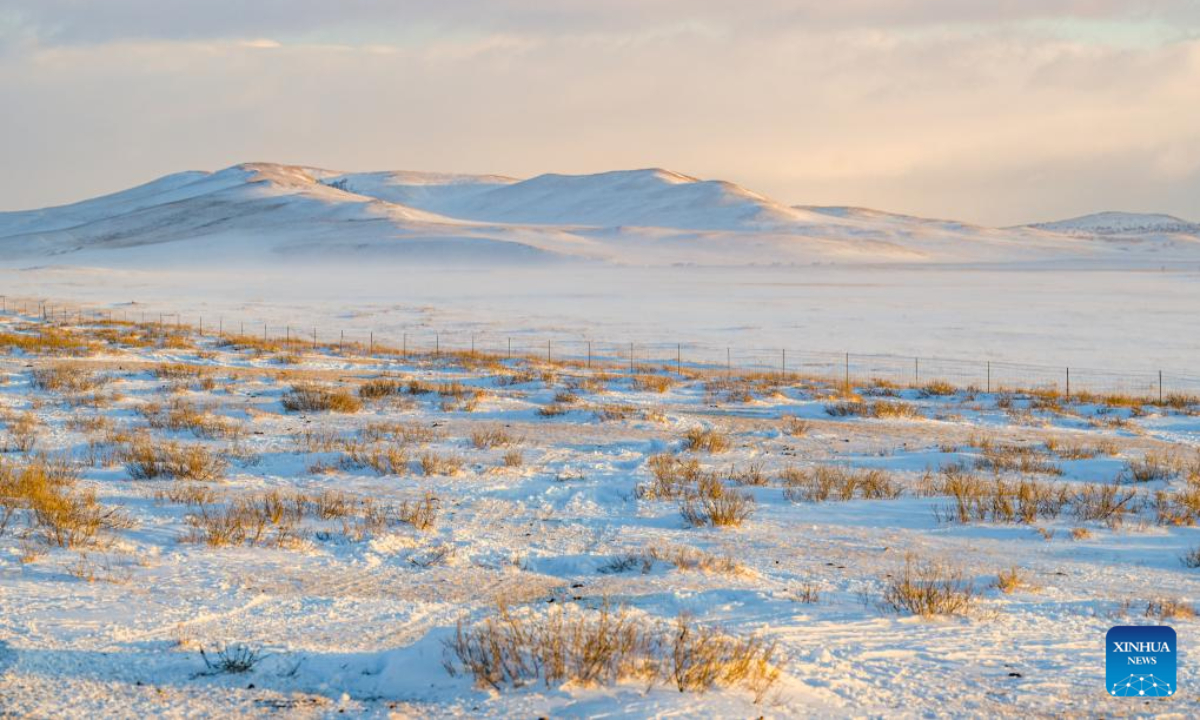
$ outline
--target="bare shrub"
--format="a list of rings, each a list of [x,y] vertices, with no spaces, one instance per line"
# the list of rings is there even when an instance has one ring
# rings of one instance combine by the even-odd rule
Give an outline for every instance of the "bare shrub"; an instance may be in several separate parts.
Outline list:
[[[896,612],[906,611],[914,615],[925,617],[942,615],[965,614],[970,610],[975,598],[973,583],[965,577],[961,570],[947,567],[940,563],[929,561],[918,561],[911,557],[906,560],[903,570],[891,578],[886,586],[883,598],[883,606]]]
[[[267,655],[261,651],[243,644],[225,644],[208,651],[200,649],[201,656],[209,672],[215,674],[239,674],[251,671]]]
[[[37,388],[44,391],[77,393],[96,389],[108,381],[108,377],[93,372],[82,366],[66,364],[55,364],[35,368],[31,373],[32,384]]]
[[[687,431],[684,442],[684,448],[687,450],[711,453],[719,453],[727,451],[732,446],[729,437],[719,430],[711,428],[701,428],[697,427]]]
[[[399,521],[410,525],[420,530],[428,530],[433,527],[437,519],[440,503],[439,497],[428,491],[420,500],[412,501],[405,500],[397,510],[396,516]]]
[[[556,417],[564,415],[570,412],[571,408],[566,405],[559,403],[552,403],[542,406],[537,410],[538,414],[543,417]]]
[[[38,441],[41,424],[36,415],[31,412],[25,412],[14,416],[6,417],[4,421],[6,433],[4,448],[4,452],[29,452],[33,450]]]
[[[937,490],[941,494],[950,495],[954,502],[952,506],[936,511],[943,521],[966,523],[979,521],[1032,523],[1041,518],[1056,518],[1073,499],[1067,487],[1023,478],[1012,482],[997,478],[987,480],[974,476],[956,472],[946,474]]]
[[[1061,475],[1063,471],[1059,466],[1050,461],[1034,446],[1005,445],[984,441],[981,449],[983,454],[975,460],[975,469],[988,470],[995,472],[1017,472],[1027,474],[1042,474]]]
[[[522,451],[515,449],[513,449],[506,452],[503,457],[502,460],[504,466],[510,468],[514,468],[522,466],[524,462],[524,457]]]
[[[290,412],[325,412],[356,413],[362,409],[362,404],[355,396],[345,389],[321,387],[314,385],[295,385],[283,396],[282,401],[284,408]]]

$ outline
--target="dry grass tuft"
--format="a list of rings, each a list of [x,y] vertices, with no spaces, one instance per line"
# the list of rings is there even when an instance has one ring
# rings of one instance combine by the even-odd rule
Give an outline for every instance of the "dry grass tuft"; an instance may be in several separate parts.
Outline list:
[[[864,499],[893,499],[902,495],[903,489],[888,473],[879,469],[859,469],[831,466],[821,466],[811,469],[785,468],[780,477],[787,486],[784,492],[785,497],[794,502],[822,502],[832,499],[847,501],[857,497]]]
[[[459,474],[466,461],[460,456],[448,453],[438,453],[431,451],[427,451],[420,456],[419,460],[423,473],[428,476],[440,475],[451,476]]]
[[[684,449],[694,451],[713,453],[720,453],[729,450],[731,446],[731,442],[728,436],[719,430],[711,428],[701,428],[697,427],[687,431],[684,441]]]
[[[1168,620],[1191,619],[1196,617],[1197,612],[1193,605],[1184,601],[1171,599],[1155,599],[1148,602],[1144,615],[1148,618],[1152,618],[1159,621]]]
[[[125,455],[126,468],[132,479],[146,479],[169,478],[185,480],[213,481],[221,479],[227,467],[225,459],[201,445],[191,445],[168,441],[155,441],[146,436],[140,436],[132,441]]]
[[[680,501],[679,510],[687,524],[694,527],[708,526],[715,527],[734,527],[742,525],[753,513],[755,501],[751,494],[728,489],[717,478],[707,477],[701,479],[693,490],[688,491]]]
[[[479,685],[496,689],[525,686],[540,681],[548,688],[565,684],[588,687],[634,680],[650,684],[669,683],[681,691],[704,692],[715,687],[739,687],[753,692],[756,703],[762,700],[781,675],[774,644],[755,636],[740,639],[713,628],[698,626],[689,615],[681,615],[670,625],[636,616],[626,609],[613,610],[606,604],[593,612],[556,605],[542,612],[514,613],[502,604],[497,613],[470,627],[460,621],[455,637],[447,641],[446,669],[453,674],[462,671],[471,675]]]
[[[963,571],[930,561],[919,561],[910,557],[906,559],[903,570],[889,580],[883,596],[883,606],[896,612],[906,611],[914,615],[925,617],[962,614],[968,613],[975,599],[973,583],[965,577]]]
[[[470,437],[472,445],[478,449],[487,449],[510,446],[518,443],[519,439],[500,426],[491,426],[472,430]]]
[[[345,389],[306,385],[294,385],[282,398],[283,407],[290,412],[327,412],[356,413],[362,409],[362,404],[359,399]]]
[[[93,490],[74,490],[79,474],[69,463],[36,456],[23,466],[0,461],[0,535],[17,516],[22,516],[46,545],[68,548],[96,546],[104,532],[129,527],[132,523],[122,510],[100,505]]]

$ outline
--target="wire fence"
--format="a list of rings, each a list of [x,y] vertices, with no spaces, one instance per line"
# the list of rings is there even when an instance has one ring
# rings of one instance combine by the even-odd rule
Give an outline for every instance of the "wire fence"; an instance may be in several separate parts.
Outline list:
[[[125,322],[210,335],[254,337],[283,343],[294,348],[354,349],[372,354],[386,351],[408,356],[435,356],[467,353],[487,355],[503,359],[540,359],[552,362],[572,361],[585,367],[642,372],[772,373],[796,375],[855,385],[882,382],[903,386],[926,386],[937,383],[989,392],[1012,390],[1044,390],[1067,394],[1124,395],[1161,401],[1180,396],[1200,396],[1200,375],[1174,370],[1135,371],[1031,364],[1002,361],[805,350],[794,348],[763,348],[724,346],[700,342],[615,342],[557,335],[507,334],[492,332],[437,332],[425,329],[390,334],[318,325],[299,326],[258,321],[152,311],[144,306],[114,310],[89,308],[47,301],[0,296],[0,313],[32,320],[63,323]]]

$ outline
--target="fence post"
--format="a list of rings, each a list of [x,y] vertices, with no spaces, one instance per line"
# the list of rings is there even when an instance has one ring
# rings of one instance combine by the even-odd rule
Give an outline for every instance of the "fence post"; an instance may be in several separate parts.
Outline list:
[[[285,327],[285,342],[286,344],[290,344],[290,325],[286,326]]]
[[[263,341],[266,342],[268,333],[268,327],[266,323],[264,323],[263,326]]]
[[[990,361],[987,361],[987,382],[986,380],[987,393],[990,394],[991,392],[991,365]]]
[[[849,360],[850,356],[848,352],[845,353],[844,368],[844,379],[845,389],[848,394],[851,387],[850,383],[849,364]]]
[[[920,385],[919,364],[919,358],[914,358],[914,385],[918,386]]]
[[[344,329],[341,328],[339,338],[339,346],[338,344],[339,353],[344,352]]]
[[[407,356],[407,334],[406,332],[402,334],[402,356],[406,358]]]
[[[1163,374],[1161,370],[1158,371],[1159,401],[1160,407],[1163,403]]]
[[[551,361],[551,341],[549,338],[547,341],[547,362],[550,363]]]
[[[591,370],[592,354],[592,341],[588,339],[587,344],[587,369]]]
[[[682,376],[681,367],[681,344],[677,342],[677,374]]]
[[[631,375],[634,373],[634,345],[631,341],[630,345],[629,364],[629,371]]]
[[[313,339],[313,351],[315,352],[317,349],[317,330],[314,326],[312,335]]]
[[[203,334],[203,319],[201,315],[198,320],[198,334],[202,336]]]
[[[786,349],[781,349],[781,376],[786,375]]]
[[[1066,388],[1065,397],[1068,402],[1071,396],[1070,379],[1070,370],[1068,366],[1066,369]]]
[[[373,331],[370,331],[369,338],[369,355],[373,355],[374,353],[373,349],[374,345],[373,340]]]
[[[731,355],[731,350],[727,345],[727,377],[731,376],[732,372]]]
[[[440,333],[435,333],[435,358],[440,358]]]
[[[507,359],[511,361],[512,355],[512,341],[511,337],[507,337]]]

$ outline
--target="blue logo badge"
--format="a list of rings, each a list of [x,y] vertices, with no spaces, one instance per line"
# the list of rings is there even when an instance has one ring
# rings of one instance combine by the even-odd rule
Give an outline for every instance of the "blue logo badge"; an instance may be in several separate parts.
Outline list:
[[[1111,696],[1122,697],[1165,697],[1174,695],[1177,690],[1176,633],[1172,628],[1165,626],[1117,626],[1110,629],[1106,636],[1106,688]]]

